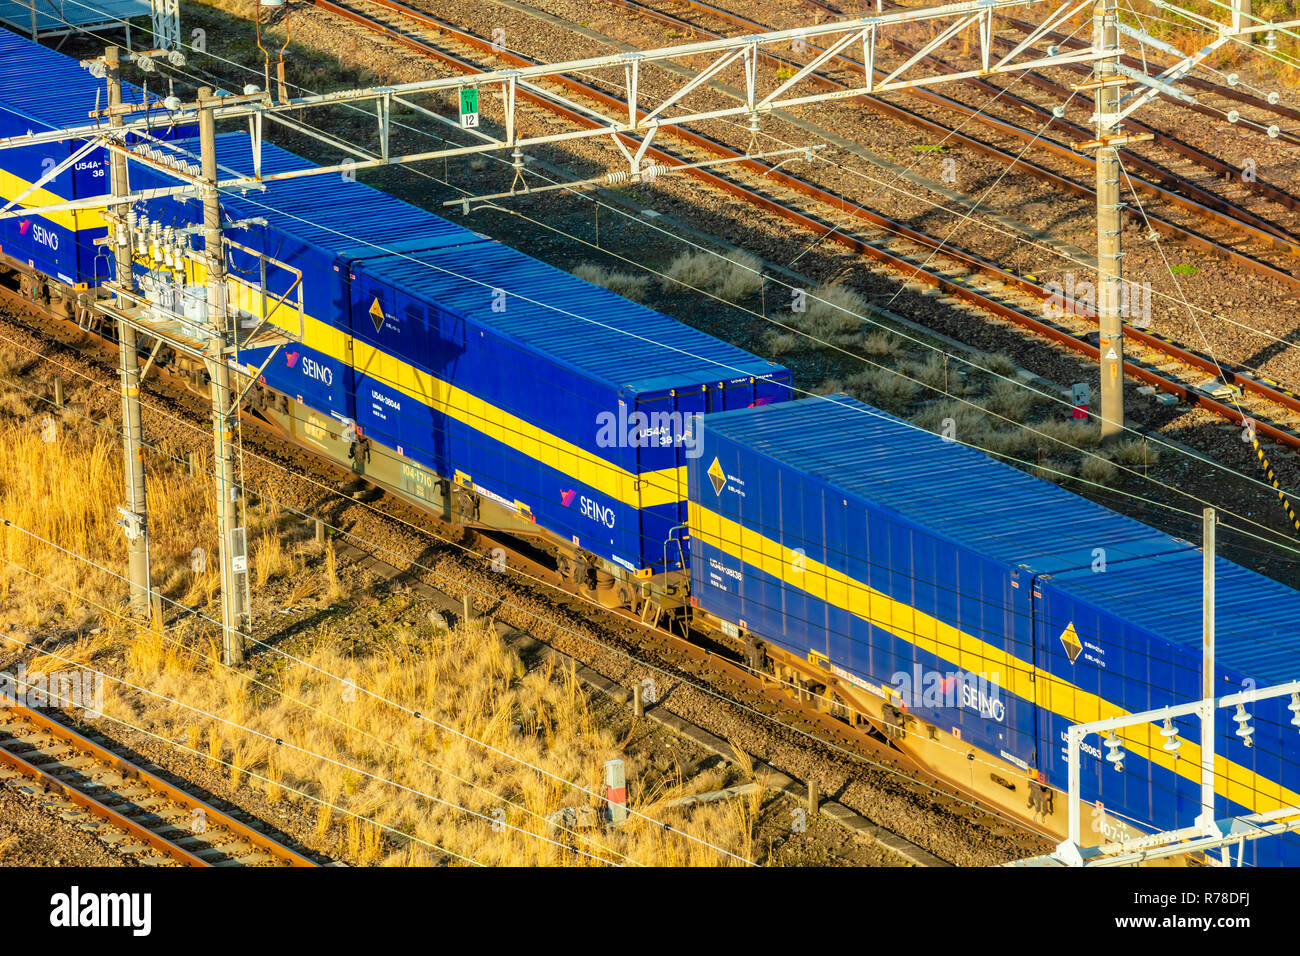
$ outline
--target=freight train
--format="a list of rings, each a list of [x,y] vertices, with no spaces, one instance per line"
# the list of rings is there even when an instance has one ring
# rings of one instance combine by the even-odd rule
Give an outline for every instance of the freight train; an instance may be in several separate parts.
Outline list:
[[[851,725],[876,730],[917,761],[992,806],[1060,837],[1066,829],[1064,731],[1070,724],[1182,702],[1199,697],[1201,554],[1195,547],[843,395],[796,400],[789,371],[360,183],[309,176],[223,197],[231,306],[251,325],[266,318],[293,335],[288,346],[247,350],[231,361],[253,382],[250,405],[285,436],[458,527],[511,536],[547,556],[565,586],[605,607],[709,634],[743,654],[749,667]],[[1189,823],[1199,810],[1197,730],[1179,723],[1177,756],[1154,724],[1127,733],[1124,769],[1116,772],[1095,738],[1084,747],[1083,780],[1091,844]],[[103,218],[83,211],[71,217],[0,222],[0,274],[26,297],[89,325],[112,265],[102,254]],[[1218,561],[1219,684],[1226,692],[1300,677],[1300,593],[1222,560]],[[1294,710],[1285,699],[1257,702],[1249,747],[1223,714],[1218,727],[1218,816],[1271,810],[1300,802]],[[95,102],[97,84],[76,62],[11,34],[0,33],[0,136],[79,123]],[[136,280],[166,320],[185,325],[201,307],[205,278],[190,254],[201,212],[196,202],[164,197],[135,204]],[[91,152],[82,167],[53,178],[25,204],[103,193],[104,156]],[[26,190],[50,156],[26,147],[0,150],[0,202]],[[1244,859],[1259,865],[1300,862],[1300,844],[1284,836],[1249,844]],[[249,173],[255,162],[246,134],[222,134],[217,149],[223,167]],[[263,174],[311,166],[301,157],[264,143],[259,159]],[[154,147],[193,157],[189,130],[159,127]],[[153,185],[148,172],[133,167],[132,187]]]

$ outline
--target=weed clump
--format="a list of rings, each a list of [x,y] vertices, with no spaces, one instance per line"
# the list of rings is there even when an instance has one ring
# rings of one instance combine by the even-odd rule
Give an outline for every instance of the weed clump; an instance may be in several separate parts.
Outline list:
[[[587,282],[607,289],[632,301],[643,302],[648,298],[650,281],[649,277],[611,269],[591,263],[584,263],[573,270],[574,275]]]
[[[740,249],[721,256],[706,251],[686,252],[679,255],[666,267],[665,275],[671,280],[691,288],[710,293],[729,301],[738,301],[758,291],[763,285],[762,260]]]

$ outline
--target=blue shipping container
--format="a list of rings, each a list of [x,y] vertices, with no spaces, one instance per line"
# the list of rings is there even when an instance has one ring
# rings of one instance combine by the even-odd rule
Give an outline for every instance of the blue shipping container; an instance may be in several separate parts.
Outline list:
[[[693,593],[701,608],[797,655],[821,654],[870,685],[903,691],[911,712],[1012,763],[1043,771],[1054,786],[1065,787],[1060,741],[1066,725],[1199,697],[1200,552],[1187,544],[970,449],[926,432],[844,395],[714,416],[705,421],[704,453],[690,468]],[[1295,678],[1300,667],[1300,642],[1291,623],[1300,617],[1300,593],[1221,560],[1218,612],[1224,622],[1220,680],[1229,691],[1249,677],[1261,686]],[[1165,768],[1159,755],[1138,746],[1123,775],[1086,756],[1084,797],[1147,827],[1190,823],[1186,768]],[[1220,740],[1237,782],[1223,787],[1234,808],[1266,809],[1278,786],[1300,791],[1295,766],[1277,756],[1291,741],[1284,702],[1260,703],[1260,740],[1252,752],[1243,747],[1224,717]],[[946,676],[979,673],[996,693],[925,699],[920,678],[934,673]],[[1274,853],[1291,841],[1271,841]]]

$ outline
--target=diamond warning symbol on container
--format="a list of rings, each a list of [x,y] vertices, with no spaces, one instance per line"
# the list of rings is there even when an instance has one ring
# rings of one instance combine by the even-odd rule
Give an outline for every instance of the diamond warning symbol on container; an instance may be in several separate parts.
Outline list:
[[[715,490],[716,495],[720,496],[723,489],[726,483],[726,475],[724,470],[720,464],[720,460],[716,457],[707,472],[710,479]]]
[[[376,296],[369,310],[369,313],[375,326],[377,333],[381,330],[385,320],[385,316],[381,304]]]
[[[1060,635],[1060,640],[1071,664],[1075,663],[1083,648],[1072,621]]]

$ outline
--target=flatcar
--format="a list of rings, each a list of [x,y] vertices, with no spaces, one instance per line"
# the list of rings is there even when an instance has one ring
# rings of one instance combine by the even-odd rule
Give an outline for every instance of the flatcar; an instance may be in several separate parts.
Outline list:
[[[1200,699],[1202,554],[1197,547],[841,394],[709,416],[703,424],[703,453],[690,463],[691,592],[697,624],[743,644],[754,668],[788,682],[848,720],[874,722],[926,765],[992,803],[1030,814],[1047,830],[1064,836],[1067,726]],[[1126,731],[1122,769],[1118,773],[1094,736],[1082,755],[1082,796],[1090,805],[1085,846],[1191,825],[1200,811],[1199,722],[1176,723],[1180,745],[1174,757],[1155,723]],[[1300,678],[1300,592],[1220,558],[1216,562],[1216,683],[1222,695]],[[1247,747],[1228,711],[1216,715],[1218,819],[1300,804],[1300,740],[1287,697],[1252,704],[1253,745]],[[1259,865],[1300,863],[1300,841],[1289,835],[1250,843],[1244,859]]]

